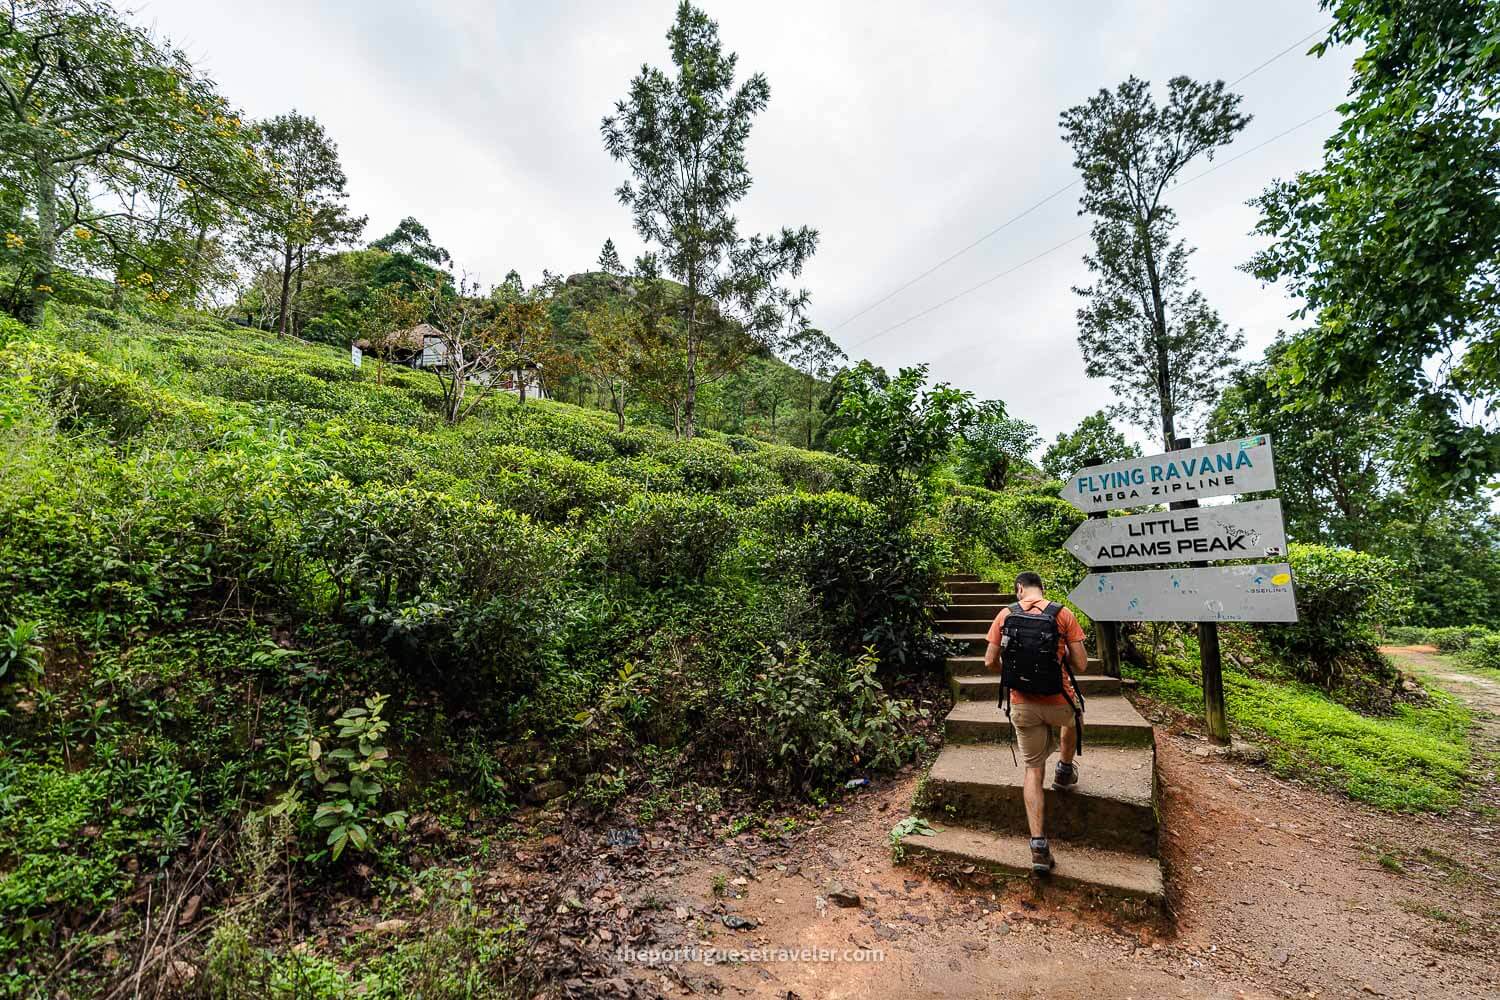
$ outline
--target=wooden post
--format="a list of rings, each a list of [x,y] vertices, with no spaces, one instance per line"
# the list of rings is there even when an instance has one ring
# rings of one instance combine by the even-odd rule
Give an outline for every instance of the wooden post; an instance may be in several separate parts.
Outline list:
[[[1120,634],[1120,623],[1095,621],[1096,633],[1098,640],[1099,655],[1104,673],[1109,676],[1121,677]],[[1105,460],[1097,456],[1084,459],[1083,465],[1087,467],[1103,464]],[[1103,518],[1108,516],[1108,511],[1095,511],[1086,516],[1093,518]],[[1111,567],[1098,567],[1097,572],[1109,572]]]
[[[1201,672],[1206,727],[1210,741],[1220,745],[1227,745],[1230,741],[1223,688],[1221,652],[1217,622],[1206,621],[1198,623]],[[1197,499],[1168,504],[1171,510],[1199,508]],[[1180,438],[1175,441],[1175,451],[1191,448],[1191,439]],[[1207,562],[1198,561],[1188,564],[1195,567],[1208,566]]]

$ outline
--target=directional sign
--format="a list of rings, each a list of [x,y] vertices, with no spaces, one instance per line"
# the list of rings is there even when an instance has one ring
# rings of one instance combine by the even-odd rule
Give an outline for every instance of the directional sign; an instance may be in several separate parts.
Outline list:
[[[1060,496],[1085,512],[1092,512],[1270,490],[1276,486],[1269,436],[1259,436],[1086,468],[1073,475]]]
[[[1256,559],[1285,556],[1286,544],[1280,500],[1262,500],[1186,510],[1084,520],[1073,532],[1065,546],[1088,566],[1123,566],[1205,560]]]
[[[1089,574],[1068,598],[1096,621],[1202,621],[1297,622],[1297,611],[1290,565],[1277,563]]]

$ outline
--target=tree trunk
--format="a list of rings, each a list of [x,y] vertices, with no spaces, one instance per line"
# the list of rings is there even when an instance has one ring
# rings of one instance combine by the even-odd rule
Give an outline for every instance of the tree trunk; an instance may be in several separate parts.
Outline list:
[[[285,335],[288,331],[288,311],[289,307],[293,258],[293,248],[288,240],[284,245],[277,329],[278,335]]]
[[[36,204],[38,237],[38,252],[26,309],[22,318],[30,327],[39,327],[44,323],[51,292],[56,241],[56,184],[55,165],[46,153],[38,153],[36,158],[37,178]]]
[[[1167,347],[1165,306],[1162,298],[1159,275],[1149,234],[1149,222],[1139,226],[1145,264],[1152,294],[1154,351],[1156,356],[1156,378],[1163,437],[1166,452],[1176,448],[1175,415],[1171,401],[1171,381],[1170,362]]]
[[[519,368],[515,371],[517,384],[519,404],[524,406],[527,398],[527,389],[524,369]]]
[[[115,278],[112,286],[108,309],[111,311],[118,311],[123,307],[124,293],[124,282],[117,269]]]
[[[690,280],[688,292],[689,298],[689,318],[687,334],[687,351],[682,422],[685,433],[680,435],[692,440],[696,431],[696,355],[697,351],[696,326],[697,299],[696,276]]]
[[[807,415],[806,447],[810,450],[813,444],[813,411],[815,388],[815,382],[812,377],[811,373],[808,373],[809,383]]]
[[[305,269],[305,245],[298,247],[295,274],[295,284],[292,299],[292,335],[300,337],[301,332],[300,315],[298,310],[302,301],[302,288]]]
[[[624,408],[624,386],[612,383],[610,389],[613,408],[617,418],[617,428],[620,432],[624,431],[626,426]]]

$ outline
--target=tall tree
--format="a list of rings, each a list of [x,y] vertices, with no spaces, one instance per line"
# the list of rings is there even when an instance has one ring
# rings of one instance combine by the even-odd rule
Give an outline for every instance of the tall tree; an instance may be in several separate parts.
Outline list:
[[[338,158],[337,147],[317,120],[294,111],[259,123],[257,145],[262,159],[268,164],[259,211],[247,234],[252,254],[272,259],[280,278],[276,326],[279,333],[295,333],[294,300],[307,265],[326,252],[354,241],[362,231],[367,217],[350,215],[345,203],[347,178]]]
[[[1087,302],[1078,312],[1081,345],[1090,377],[1108,378],[1121,401],[1118,410],[1146,430],[1157,429],[1167,449],[1174,448],[1180,418],[1212,402],[1225,361],[1243,345],[1243,335],[1231,332],[1188,281],[1186,244],[1174,238],[1176,215],[1163,199],[1170,184],[1193,160],[1229,143],[1250,119],[1238,111],[1240,96],[1226,92],[1223,81],[1205,85],[1180,76],[1169,81],[1166,103],[1156,105],[1147,82],[1131,76],[1113,92],[1105,90],[1061,115],[1062,134],[1072,147],[1084,184],[1080,214],[1092,213],[1095,252],[1084,259],[1097,279],[1092,287],[1075,289]]]
[[[1041,442],[1036,426],[1022,419],[1009,416],[1003,401],[991,400],[976,405],[972,418],[962,430],[958,448],[958,474],[963,481],[995,490],[1003,490],[1009,483],[1016,463],[1024,462]]]
[[[877,464],[891,481],[924,477],[946,458],[956,439],[971,423],[976,412],[970,394],[942,382],[927,390],[927,365],[900,369],[894,379],[869,362],[864,361],[840,373],[839,400],[834,429],[829,433],[839,451],[855,459]]]
[[[1393,423],[1379,412],[1322,396],[1312,405],[1286,407],[1278,393],[1300,337],[1278,339],[1259,362],[1237,369],[1209,420],[1209,431],[1217,440],[1267,432],[1275,443],[1278,487],[1290,534],[1294,539],[1366,549],[1381,536],[1385,500],[1397,486],[1392,458]]]
[[[636,229],[647,242],[659,246],[661,265],[685,287],[678,307],[685,358],[681,425],[686,437],[695,435],[700,353],[706,338],[732,324],[749,337],[769,341],[783,322],[777,283],[784,275],[796,276],[816,247],[817,233],[806,227],[769,236],[741,237],[733,210],[752,185],[744,149],[754,117],[767,106],[770,88],[764,76],[756,73],[735,87],[736,55],[724,53],[716,25],[705,13],[683,0],[667,37],[676,76],[648,66],[632,81],[628,95],[600,125],[609,155],[627,164],[635,178],[617,189],[621,203],[632,209]]]
[[[1358,47],[1342,122],[1325,144],[1323,166],[1270,186],[1257,201],[1263,214],[1256,231],[1273,241],[1246,266],[1265,281],[1284,281],[1319,321],[1291,347],[1283,395],[1294,403],[1315,407],[1328,395],[1403,418],[1398,444],[1423,489],[1437,494],[1468,491],[1500,470],[1500,283],[1500,7],[1484,0],[1322,0],[1335,17],[1327,38],[1311,50],[1321,57],[1339,44]]]
[[[612,239],[607,238],[601,250],[598,260],[599,269],[607,274],[618,276],[624,274],[624,267]]]
[[[495,330],[499,357],[498,366],[512,375],[520,404],[524,405],[527,399],[528,371],[544,372],[558,357],[554,342],[554,329],[548,307],[550,297],[556,286],[550,275],[528,290],[515,271],[510,271],[503,284],[491,294],[496,307]]]
[[[1113,426],[1107,411],[1101,410],[1083,418],[1073,431],[1059,434],[1042,456],[1041,467],[1045,474],[1055,479],[1065,479],[1093,458],[1106,462],[1139,457],[1142,451]]]
[[[57,266],[99,264],[129,270],[140,287],[194,289],[193,235],[228,219],[234,205],[246,202],[255,167],[239,117],[181,53],[125,21],[108,3],[89,0],[9,0],[0,3],[0,185],[19,194],[7,204],[5,252],[25,278],[10,307],[34,326],[43,321]],[[159,192],[178,189],[192,196],[162,200]],[[163,208],[183,226],[161,226]],[[133,189],[138,197],[117,197]]]
[[[431,234],[427,227],[414,217],[409,216],[402,219],[393,231],[371,242],[368,247],[397,255],[403,255],[434,268],[445,267],[451,264],[451,257],[446,249],[434,244]]]
[[[803,376],[806,404],[806,446],[810,449],[813,445],[817,390],[819,386],[826,384],[841,363],[847,361],[847,354],[822,330],[809,326],[803,326],[792,334],[783,345],[783,355]]]
[[[586,333],[586,340],[579,352],[571,358],[569,363],[588,377],[599,391],[608,391],[619,431],[625,430],[627,397],[642,365],[645,353],[641,343],[642,325],[639,313],[629,304],[614,300],[607,300],[583,313],[582,324]]]
[[[450,424],[457,424],[473,412],[494,387],[500,374],[510,369],[513,355],[508,349],[498,320],[493,291],[487,297],[463,276],[455,286],[436,280],[426,291],[426,314],[432,317],[432,327],[438,339],[432,347],[434,356],[428,368],[438,381],[444,405],[444,418]]]

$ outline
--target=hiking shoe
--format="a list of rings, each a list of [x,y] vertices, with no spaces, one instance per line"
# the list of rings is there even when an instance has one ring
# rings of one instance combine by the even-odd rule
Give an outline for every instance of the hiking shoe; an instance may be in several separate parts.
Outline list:
[[[1033,872],[1037,874],[1048,874],[1055,866],[1055,860],[1050,851],[1048,840],[1044,838],[1031,838],[1030,845]]]
[[[1056,767],[1053,785],[1054,789],[1063,789],[1070,788],[1076,785],[1078,781],[1078,770],[1075,764],[1059,760]]]

